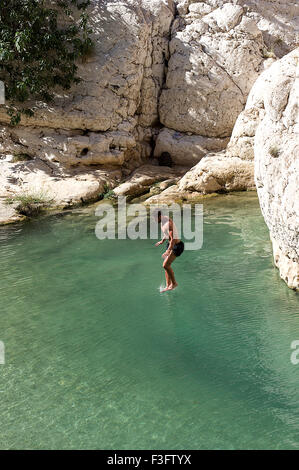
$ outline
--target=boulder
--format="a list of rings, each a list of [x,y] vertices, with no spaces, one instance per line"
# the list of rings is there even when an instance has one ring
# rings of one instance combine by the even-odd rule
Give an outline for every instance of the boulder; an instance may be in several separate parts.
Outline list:
[[[201,158],[211,151],[220,151],[224,149],[228,142],[228,138],[203,137],[198,135],[188,135],[171,129],[163,128],[157,137],[154,155],[156,158],[164,152],[168,152],[171,156],[173,162],[178,165],[192,166],[201,160]]]
[[[217,192],[236,191],[241,191],[255,188],[254,179],[254,167],[253,162],[243,160],[237,157],[229,158],[223,154],[218,154],[214,155],[207,155],[180,180],[178,187],[181,191],[197,192],[204,194]]]
[[[114,190],[114,194],[118,196],[126,196],[137,197],[141,195],[150,191],[151,187],[155,184],[165,180],[172,180],[172,182],[174,178],[180,179],[178,178],[186,172],[186,168],[177,168],[173,169],[168,167],[162,167],[151,165],[143,165],[133,172],[131,176],[124,182],[118,186]]]

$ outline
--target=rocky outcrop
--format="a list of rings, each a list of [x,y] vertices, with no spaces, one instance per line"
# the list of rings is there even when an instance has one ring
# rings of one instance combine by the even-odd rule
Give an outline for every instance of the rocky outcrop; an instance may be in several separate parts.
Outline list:
[[[150,194],[150,197],[145,200],[144,203],[145,206],[156,205],[160,205],[165,204],[170,205],[174,203],[178,203],[179,204],[187,202],[194,203],[198,201],[202,201],[205,196],[200,193],[185,191],[180,190],[177,185],[171,185],[159,194],[155,195],[156,194]]]
[[[8,161],[0,161],[0,183],[2,204],[8,198],[12,198],[16,195],[38,195],[44,198],[51,200],[54,207],[64,208],[99,199],[107,188],[112,189],[118,184],[121,178],[121,172],[119,169],[107,168],[108,169],[88,168],[82,169],[75,167],[64,168],[54,163],[47,163],[40,159],[36,159],[29,161],[12,163]]]
[[[236,157],[228,158],[224,155],[217,154],[204,158],[181,179],[178,185],[179,189],[183,191],[196,192],[204,194],[217,192],[242,191],[255,188],[254,179],[254,169],[252,163]]]
[[[5,201],[0,199],[0,225],[4,225],[11,224],[18,222],[24,219],[24,216],[21,215],[16,212],[16,204],[8,205]]]
[[[168,188],[156,196],[152,197],[146,201],[147,204],[152,203],[170,203],[179,200],[195,200],[204,195],[215,193],[222,193],[232,191],[242,191],[255,189],[254,174],[254,165],[252,161],[243,160],[237,157],[227,157],[226,152],[220,152],[216,154],[209,153],[180,179],[177,184]]]
[[[123,183],[114,189],[114,194],[117,196],[130,196],[137,197],[149,192],[152,186],[163,181],[168,181],[166,187],[171,184],[175,184],[186,171],[186,168],[177,167],[174,169],[167,167],[162,167],[150,165],[143,165],[133,172],[133,174]],[[160,186],[161,189],[166,189],[161,186]]]
[[[271,238],[273,244],[274,260],[280,271],[281,276],[291,288],[299,289],[299,159],[299,113],[298,109],[299,97],[299,48],[274,64],[258,80],[250,100],[250,106],[260,110],[260,118],[256,129],[254,142],[255,164],[255,179],[262,212],[269,229]]]
[[[268,226],[273,246],[274,262],[279,269],[281,276],[292,289],[299,289],[299,162],[298,158],[299,150],[299,113],[298,109],[299,95],[299,47],[280,60],[275,62],[258,78],[249,95],[245,109],[238,118],[226,151],[227,156],[244,160],[254,160],[255,172],[255,181],[263,215]]]

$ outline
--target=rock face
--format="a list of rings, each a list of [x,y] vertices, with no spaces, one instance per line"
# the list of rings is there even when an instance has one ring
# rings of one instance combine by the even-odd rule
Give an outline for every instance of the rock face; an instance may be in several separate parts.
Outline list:
[[[184,164],[192,167],[195,164],[204,156],[211,151],[222,151],[226,146],[229,139],[227,138],[204,137],[196,135],[189,135],[170,129],[164,128],[159,134],[156,141],[154,156],[159,157],[163,152],[167,152],[171,155],[173,163],[178,164]]]
[[[69,92],[57,93],[55,100],[50,106],[43,103],[32,103],[35,110],[34,118],[22,118],[22,125],[17,130],[5,125],[5,135],[2,134],[0,152],[5,153],[22,151],[43,159],[71,165],[92,165],[96,164],[121,166],[127,162],[137,165],[142,157],[148,157],[152,151],[151,139],[152,135],[151,126],[158,121],[158,99],[164,79],[168,48],[170,26],[174,16],[174,2],[170,0],[129,0],[125,2],[117,0],[92,0],[90,8],[90,19],[95,47],[94,53],[83,64],[79,64],[79,73],[83,81]],[[0,123],[10,123],[5,108],[0,106]]]
[[[170,0],[91,0],[90,16],[95,45],[94,54],[86,59],[85,64],[79,64],[79,74],[83,81],[69,92],[57,93],[53,104],[31,103],[36,112],[33,118],[23,118],[22,125],[16,129],[9,126],[9,120],[4,107],[0,105],[0,121],[3,125],[0,141],[0,154],[27,153],[34,157],[64,165],[110,165],[133,169],[150,157],[164,151],[173,152],[175,163],[191,166],[199,161],[206,152],[223,150],[236,120],[243,108],[251,86],[263,68],[263,61],[270,55],[283,56],[299,39],[298,27],[299,5],[295,0],[280,0],[268,2],[261,0],[207,0],[203,2]]]
[[[279,267],[281,276],[291,288],[299,289],[299,158],[299,112],[298,108],[299,98],[299,48],[274,64],[260,77],[253,90],[248,106],[260,110],[260,116],[256,130],[254,142],[255,164],[255,179],[262,212],[269,229],[273,247],[275,264]]]
[[[268,51],[273,52],[279,59],[294,49],[294,46],[299,44],[299,5],[297,0],[271,0],[270,2],[267,0],[241,0],[236,3],[244,6],[248,12],[248,16],[255,21],[260,31],[262,31],[264,41]]]
[[[299,289],[299,162],[298,158],[299,152],[299,47],[273,64],[260,75],[250,92],[245,109],[238,117],[229,143],[226,152],[227,156],[244,160],[254,160],[255,172],[255,181],[263,215],[268,226],[273,246],[274,262],[279,269],[281,276],[292,289]]]
[[[180,132],[179,146],[181,153],[175,155],[176,161],[185,157],[194,164],[203,157],[202,146],[209,151],[219,151],[219,139],[230,136],[237,117],[243,109],[250,89],[263,69],[266,63],[289,52],[299,40],[299,4],[295,1],[279,0],[270,2],[261,0],[208,0],[201,2],[194,0],[182,0],[177,3],[177,15],[173,23],[166,83],[159,102],[160,120],[165,127]],[[163,129],[157,140],[155,155],[161,150],[172,153],[175,142],[170,137],[171,130],[166,131]],[[204,141],[208,138],[217,138],[214,148],[208,140],[207,149]],[[240,158],[253,159],[253,153],[248,152]],[[192,148],[190,152],[190,131],[192,135]],[[198,138],[199,146],[195,143]]]
[[[49,105],[39,102],[31,104],[36,114],[31,118],[23,117],[20,126],[11,128],[5,106],[0,106],[0,199],[19,192],[36,193],[42,189],[58,206],[66,206],[95,199],[107,185],[112,188],[153,152],[154,127],[159,120],[158,100],[165,77],[165,65],[169,52],[169,34],[175,11],[173,0],[129,0],[125,2],[117,0],[92,0],[89,12],[95,47],[94,53],[83,64],[79,64],[79,74],[83,81],[68,92],[58,92],[53,103]],[[28,162],[18,161],[24,154],[32,159]],[[9,214],[4,209],[1,214]]]
[[[226,137],[230,135],[236,119],[244,106],[251,87],[260,73],[263,60],[262,51],[264,45],[261,33],[253,21],[244,16],[244,11],[242,7],[228,3],[206,15],[199,11],[192,10],[185,18],[182,26],[178,25],[175,33],[170,43],[170,57],[166,82],[166,86],[162,93],[160,100],[160,121],[167,127],[184,132],[191,132],[202,136],[215,137]]]
[[[261,110],[254,108],[256,107],[250,108],[246,106],[245,110],[239,115],[232,133],[232,136],[228,145],[227,150],[227,155],[231,157],[236,157],[240,158],[244,160],[254,160],[254,140],[255,134],[260,117]]]
[[[208,14],[217,8],[230,4],[241,6],[246,12],[246,16],[254,21],[263,35],[263,39],[268,51],[274,53],[279,59],[290,52],[299,41],[299,31],[298,27],[299,7],[297,0],[207,0],[199,2],[196,0],[179,0],[177,7],[179,14],[183,17],[190,12],[198,13],[202,15]]]
[[[255,181],[263,215],[268,226],[273,246],[274,262],[279,269],[281,276],[292,289],[299,289],[299,158],[299,112],[298,108],[299,98],[299,47],[290,53],[274,63],[260,75],[251,90],[244,111],[239,115],[226,151],[227,161],[231,161],[235,159],[242,160],[248,164],[254,160],[255,172]],[[191,170],[190,177],[194,179]]]

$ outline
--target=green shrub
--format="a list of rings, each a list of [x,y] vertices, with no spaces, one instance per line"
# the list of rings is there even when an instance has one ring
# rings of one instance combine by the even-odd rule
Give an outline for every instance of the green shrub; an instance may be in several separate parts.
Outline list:
[[[115,198],[116,196],[113,190],[111,190],[107,191],[104,195],[104,199],[108,199]]]
[[[5,200],[7,204],[17,204],[16,211],[21,214],[30,217],[38,215],[53,203],[53,200],[49,198],[43,193],[32,194],[24,192],[25,193],[19,193],[9,197]]]
[[[116,196],[114,192],[106,182],[104,185],[104,191],[98,195],[100,200],[105,199],[112,199],[116,198]]]
[[[262,51],[263,58],[268,59],[266,58],[271,58],[276,59],[276,56],[272,47],[270,50],[265,47],[264,47]]]
[[[279,157],[280,153],[280,151],[278,147],[274,146],[272,146],[269,150],[270,155],[274,158],[275,158]]]
[[[77,74],[77,60],[84,57],[90,50],[93,44],[90,38],[91,31],[88,25],[88,19],[87,10],[90,0],[59,0],[51,3],[47,0],[1,0],[0,15],[0,78],[5,84],[6,99],[10,101],[7,111],[11,119],[11,124],[15,125],[20,122],[22,114],[32,116],[34,112],[30,105],[25,103],[31,100],[41,100],[48,103],[53,100],[53,91],[58,87],[64,90],[81,81]],[[80,18],[77,22],[74,18],[79,11]]]
[[[20,162],[28,161],[32,160],[32,158],[29,154],[23,153],[19,153],[21,154],[14,154],[13,159],[11,160],[13,163]]]

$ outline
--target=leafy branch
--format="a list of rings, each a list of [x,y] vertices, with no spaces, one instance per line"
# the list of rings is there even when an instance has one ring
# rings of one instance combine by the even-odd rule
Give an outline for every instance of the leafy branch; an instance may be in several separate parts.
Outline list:
[[[67,91],[74,84],[78,84],[81,80],[77,75],[77,61],[91,51],[93,44],[90,37],[91,31],[88,22],[89,18],[87,11],[90,1],[70,0],[1,0],[0,9],[0,79],[5,83],[6,97],[9,102],[7,111],[11,119],[11,124],[15,125],[20,122],[22,114],[31,116],[35,113],[27,102],[31,100],[41,100],[48,103],[54,99],[54,91],[58,86]],[[74,18],[79,12],[79,20]]]

